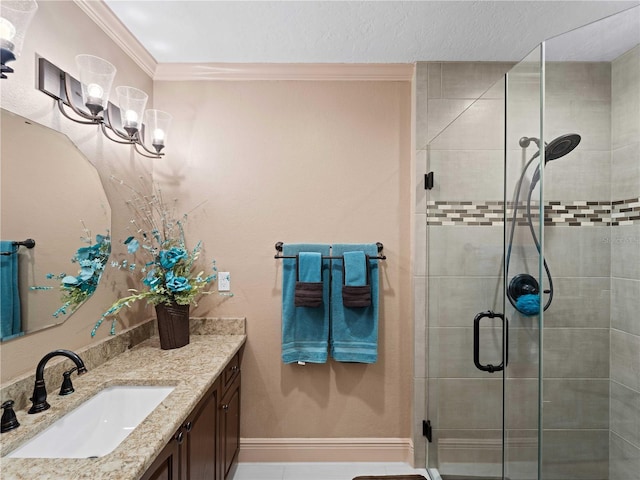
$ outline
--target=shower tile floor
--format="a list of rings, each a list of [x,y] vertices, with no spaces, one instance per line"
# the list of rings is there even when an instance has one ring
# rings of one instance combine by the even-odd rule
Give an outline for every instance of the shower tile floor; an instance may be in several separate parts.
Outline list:
[[[352,480],[355,476],[378,475],[395,475],[420,474],[428,478],[425,468],[415,469],[404,463],[324,463],[238,463],[227,480]]]

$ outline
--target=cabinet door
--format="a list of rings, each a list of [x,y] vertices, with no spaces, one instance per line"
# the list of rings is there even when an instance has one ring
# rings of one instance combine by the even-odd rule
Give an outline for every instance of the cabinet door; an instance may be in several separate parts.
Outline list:
[[[221,403],[220,427],[221,439],[221,457],[223,478],[226,478],[239,450],[240,430],[240,373],[238,372],[237,376],[225,393]]]
[[[217,387],[196,410],[183,427],[188,431],[183,451],[184,456],[181,468],[182,472],[182,478],[186,480],[212,480],[216,478],[218,445],[217,432],[217,419],[218,391]]]
[[[174,437],[161,452],[156,459],[142,477],[141,480],[179,480],[179,445]]]

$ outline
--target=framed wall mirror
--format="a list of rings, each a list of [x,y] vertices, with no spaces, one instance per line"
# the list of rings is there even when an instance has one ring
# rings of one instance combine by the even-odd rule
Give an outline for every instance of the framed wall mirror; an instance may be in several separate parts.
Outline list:
[[[107,262],[110,251],[111,210],[97,170],[66,135],[3,109],[1,115],[0,238],[2,242],[2,335],[0,340],[7,341],[64,322],[90,297],[97,286]],[[20,242],[27,239],[36,240],[33,248],[17,246],[13,254],[7,254],[13,242]],[[8,313],[8,298],[19,303],[19,315]],[[15,272],[7,274],[7,265],[11,265],[12,257]],[[7,325],[10,321],[14,326],[12,331]]]

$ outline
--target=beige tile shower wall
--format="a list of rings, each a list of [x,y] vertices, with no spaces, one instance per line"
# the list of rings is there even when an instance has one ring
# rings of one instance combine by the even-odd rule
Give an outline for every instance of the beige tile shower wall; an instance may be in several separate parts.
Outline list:
[[[631,224],[618,226],[612,230],[610,246],[611,250],[611,350],[610,463],[610,480],[640,480],[640,320],[637,315],[640,310],[640,222],[636,221]],[[612,199],[638,198],[640,194],[640,45],[612,61],[612,177],[616,186]]]
[[[492,448],[500,421],[484,415],[492,406],[492,396],[499,395],[500,382],[482,383],[483,374],[473,367],[471,323],[476,312],[498,308],[501,292],[498,285],[502,256],[502,226],[426,226],[427,215],[422,214],[430,201],[450,201],[480,203],[501,199],[502,153],[497,150],[495,159],[487,148],[498,140],[488,124],[501,121],[499,89],[492,89],[474,105],[473,100],[491,85],[481,84],[469,89],[466,99],[459,85],[498,79],[511,65],[459,64],[417,64],[417,140],[418,176],[433,169],[437,186],[428,193],[417,191],[416,218],[416,305],[423,294],[424,308],[416,311],[416,352],[415,383],[427,386],[429,408],[436,438],[429,448],[430,463],[467,462],[476,457],[490,463],[492,456],[474,455],[472,445]],[[546,314],[544,389],[546,397],[544,423],[548,454],[544,470],[555,478],[569,478],[561,463],[569,463],[586,478],[605,478],[608,469],[609,351],[609,316],[611,260],[607,223],[602,228],[553,226],[546,229],[547,256],[557,288],[553,306]],[[547,135],[551,137],[575,131],[583,136],[582,145],[570,156],[549,165],[545,172],[547,199],[569,203],[575,201],[610,201],[611,177],[609,165],[611,82],[611,64],[591,63],[549,65]],[[528,438],[536,427],[537,353],[530,348],[537,344],[537,332],[518,319],[512,319],[510,362],[508,425],[512,430],[507,434],[517,444],[509,449],[510,460],[529,460],[536,457],[530,439],[519,446],[519,438]],[[433,141],[439,127],[446,126],[468,106],[473,119],[463,117]],[[489,331],[482,336],[483,345],[499,344]],[[517,257],[537,257],[534,247]],[[441,148],[428,151],[421,146],[429,142]],[[513,259],[512,268],[518,270],[518,259]],[[415,425],[422,421],[416,411]],[[482,384],[482,395],[474,390]],[[563,440],[573,438],[570,446]]]
[[[547,62],[545,84],[545,141],[550,141],[560,135],[568,133],[578,133],[582,138],[580,145],[567,156],[547,164],[545,171],[545,200],[566,202],[581,200],[609,200],[611,193],[611,173],[608,167],[610,160],[611,126],[611,65],[607,62]]]
[[[39,8],[27,33],[21,57],[11,64],[15,71],[2,81],[0,95],[3,108],[63,133],[68,136],[96,168],[102,180],[112,212],[113,253],[123,255],[122,243],[116,240],[126,238],[129,213],[124,202],[126,193],[108,179],[112,174],[140,188],[150,184],[152,161],[133,154],[129,148],[106,140],[94,127],[76,124],[63,117],[52,99],[36,89],[36,55],[43,56],[61,68],[77,76],[74,57],[82,53],[97,55],[112,62],[118,71],[114,85],[131,85],[144,90],[150,95],[149,103],[153,101],[152,80],[72,1],[39,2]],[[3,343],[1,347],[1,382],[5,383],[25,372],[35,371],[36,364],[44,354],[57,348],[79,349],[93,342],[90,333],[96,321],[115,299],[127,292],[131,278],[125,273],[108,267],[96,292],[71,318],[62,325],[31,334],[19,339]],[[148,318],[148,312],[142,307],[123,313],[118,326],[120,330]],[[59,185],[63,190],[68,179],[63,177],[41,178],[36,170],[33,174],[33,181]],[[78,221],[78,230],[68,234],[77,248],[76,240],[81,234],[81,226]],[[105,324],[98,333],[96,340],[109,336],[109,327]],[[42,209],[47,209],[47,198],[41,198]],[[70,257],[73,250],[58,253]],[[65,215],[65,212],[51,212],[51,215]],[[43,162],[56,161],[51,158],[42,158]],[[68,200],[82,202],[83,198]]]
[[[410,437],[412,348],[410,224],[411,174],[411,82],[357,81],[227,81],[157,82],[154,92],[160,108],[174,113],[173,148],[162,162],[155,162],[154,177],[172,191],[178,191],[185,207],[193,208],[187,227],[187,239],[204,241],[205,263],[214,257],[221,271],[230,271],[234,297],[226,300],[213,295],[200,301],[194,315],[246,316],[248,337],[243,362],[243,416],[240,436],[250,439],[321,438],[349,437],[402,438]],[[379,361],[372,365],[339,363],[286,365],[281,362],[281,308],[282,262],[273,258],[275,242],[341,243],[382,242],[387,260],[380,263]]]

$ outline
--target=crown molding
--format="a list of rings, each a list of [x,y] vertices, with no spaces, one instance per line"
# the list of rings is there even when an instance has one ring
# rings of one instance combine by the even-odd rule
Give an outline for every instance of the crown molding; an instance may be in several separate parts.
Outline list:
[[[104,31],[141,69],[155,81],[190,81],[197,80],[204,81],[217,80],[240,81],[263,80],[350,81],[412,81],[414,64],[405,63],[393,64],[308,64],[220,63],[185,64],[181,63],[158,63],[154,58],[131,33],[103,1],[87,0],[73,0],[76,5]]]
[[[92,0],[73,0],[76,5],[104,31],[147,75],[153,78],[157,67],[157,62],[153,57],[120,21],[104,2]]]
[[[207,63],[199,64],[159,63],[156,68],[154,80],[159,81],[205,81],[216,80],[239,81],[254,81],[265,80],[280,81],[284,80],[307,81],[411,81],[413,76],[414,64],[283,64]]]

